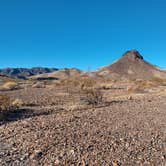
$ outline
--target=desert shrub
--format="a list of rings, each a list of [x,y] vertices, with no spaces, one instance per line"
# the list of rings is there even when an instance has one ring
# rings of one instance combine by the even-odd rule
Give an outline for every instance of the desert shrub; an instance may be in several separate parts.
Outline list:
[[[7,95],[3,94],[0,94],[0,120],[2,120],[7,113],[8,113],[11,108],[11,103],[10,99]]]
[[[92,79],[88,78],[83,78],[79,80],[79,84],[78,84],[79,86],[80,100],[85,103],[89,105],[94,105],[101,104],[103,101],[103,95],[101,91],[101,90],[96,88],[96,81]]]
[[[82,95],[80,99],[84,101],[83,102],[89,105],[97,105],[102,103],[103,101],[103,96],[102,92],[98,89],[93,88],[89,88],[87,89],[83,89],[82,91]]]
[[[7,95],[3,94],[0,94],[0,112],[5,111],[3,110],[8,110],[10,107],[10,99]]]
[[[95,82],[93,79],[87,78],[82,78],[78,77],[80,78],[71,78],[59,80],[55,82],[55,86],[59,86],[57,87],[61,86],[66,87],[66,86],[74,88],[77,87],[82,88],[86,87],[90,87],[94,86]]]
[[[84,78],[79,81],[79,85],[82,90],[84,89],[93,88],[95,86],[96,82],[95,80],[88,78]]]
[[[110,81],[109,82],[103,81],[98,83],[97,82],[97,87],[100,89],[107,90],[111,89],[113,87],[114,83]]]
[[[18,83],[14,82],[7,82],[3,84],[0,89],[3,90],[13,90],[18,89],[19,85],[18,87]]]
[[[133,93],[143,93],[147,92],[147,90],[152,88],[158,85],[153,81],[151,80],[137,80],[132,83],[134,84],[129,87],[128,86],[128,90],[127,88],[128,92]]]
[[[24,105],[23,101],[20,99],[15,99],[12,103],[12,105],[13,107],[18,109],[19,108]]]
[[[0,120],[4,120],[8,114],[9,113],[20,108],[23,104],[22,100],[20,99],[15,99],[13,102],[10,98],[10,97],[5,94],[0,94]]]
[[[64,88],[62,89],[65,90],[66,93],[69,94],[68,99],[70,99],[70,101],[74,103],[73,105],[75,105],[75,102],[80,106],[80,104],[82,108],[82,104],[93,105],[99,104],[103,102],[103,95],[101,91],[101,90],[96,88],[96,81],[90,78],[82,78],[78,77],[80,78],[73,78],[61,80],[57,81],[56,86],[59,87],[59,86]],[[78,101],[76,101],[78,99],[79,101],[80,102],[79,104],[77,103]]]

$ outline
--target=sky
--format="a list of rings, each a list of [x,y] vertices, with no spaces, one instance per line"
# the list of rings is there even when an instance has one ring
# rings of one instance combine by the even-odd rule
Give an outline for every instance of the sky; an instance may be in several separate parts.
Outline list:
[[[75,67],[84,70],[94,70],[99,67],[107,65],[111,63],[122,55],[126,51],[132,49],[136,49],[143,55],[146,60],[163,68],[166,68],[166,63],[165,59],[166,51],[166,0],[0,0],[0,68],[11,67],[32,67],[37,66],[62,68],[67,67]]]

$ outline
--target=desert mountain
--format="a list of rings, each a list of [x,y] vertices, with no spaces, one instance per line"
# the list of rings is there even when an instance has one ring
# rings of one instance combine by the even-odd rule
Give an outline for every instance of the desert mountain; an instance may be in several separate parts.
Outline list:
[[[112,64],[104,67],[100,68],[93,73],[97,75],[105,78],[124,79],[147,79],[155,77],[164,78],[166,78],[166,71],[162,70],[155,66],[151,64],[144,60],[143,56],[137,51],[135,50],[130,50],[123,54],[120,59],[119,59]]]
[[[84,72],[76,68],[65,68],[63,69],[51,68],[35,67],[30,69],[26,68],[12,68],[0,69],[0,75],[19,78],[27,78],[27,77],[41,80],[44,79],[64,79],[74,77],[91,77],[93,78],[100,77],[108,79],[113,79],[117,80],[122,79],[148,79],[156,77],[161,78],[166,78],[166,71],[159,68],[151,64],[144,60],[143,56],[137,51],[135,50],[130,50],[123,54],[118,60],[111,64],[107,66],[100,68],[93,72]]]
[[[59,70],[56,68],[49,68],[39,67],[35,67],[30,69],[26,68],[10,68],[0,69],[0,75],[3,75],[11,77],[21,78],[25,78],[30,76],[46,73],[48,73]]]

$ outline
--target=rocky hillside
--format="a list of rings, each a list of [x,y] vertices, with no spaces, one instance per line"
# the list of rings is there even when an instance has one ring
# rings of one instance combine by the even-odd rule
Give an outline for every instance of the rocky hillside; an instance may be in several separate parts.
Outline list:
[[[137,51],[135,50],[132,50],[128,51],[124,54],[116,61],[112,64],[98,69],[98,70],[94,72],[94,74],[107,78],[111,78],[118,79],[122,78],[123,79],[147,79],[156,77],[161,78],[166,78],[166,71],[160,69],[144,60],[143,56]]]

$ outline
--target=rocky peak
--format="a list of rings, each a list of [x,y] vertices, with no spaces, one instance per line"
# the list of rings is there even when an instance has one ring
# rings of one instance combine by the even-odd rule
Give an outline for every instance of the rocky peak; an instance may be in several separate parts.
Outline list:
[[[142,55],[136,50],[131,50],[127,51],[124,55],[123,53],[123,57],[133,58],[132,59],[134,60],[139,59],[143,60],[144,59]]]

